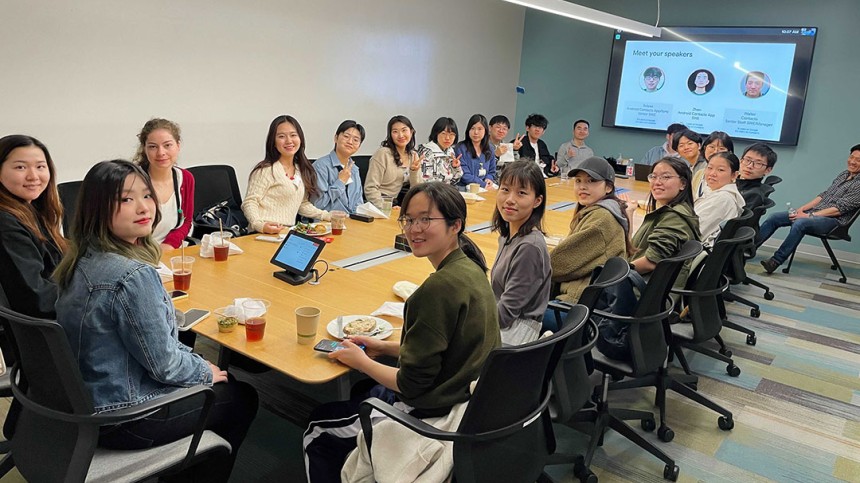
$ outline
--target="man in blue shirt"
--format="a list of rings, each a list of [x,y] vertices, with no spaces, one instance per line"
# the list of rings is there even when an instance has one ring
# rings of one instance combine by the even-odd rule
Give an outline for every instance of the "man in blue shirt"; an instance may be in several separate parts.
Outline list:
[[[365,138],[365,130],[363,126],[352,120],[346,120],[339,125],[334,138],[335,146],[330,153],[316,160],[312,165],[317,174],[317,182],[320,194],[316,199],[312,200],[315,206],[326,211],[340,210],[349,213],[354,213],[358,205],[363,202],[363,190],[358,168],[350,157],[357,152]]]

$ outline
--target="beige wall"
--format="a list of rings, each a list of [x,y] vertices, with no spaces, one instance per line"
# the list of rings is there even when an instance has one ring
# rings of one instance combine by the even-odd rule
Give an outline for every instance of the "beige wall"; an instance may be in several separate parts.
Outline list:
[[[27,133],[45,141],[58,165],[60,181],[80,179],[95,161],[133,155],[136,133],[149,117],[165,117],[181,123],[184,139],[180,162],[185,165],[228,163],[235,166],[243,185],[251,166],[263,157],[266,129],[273,116],[286,113],[300,119],[307,137],[307,155],[314,158],[329,152],[334,131],[341,120],[353,117],[368,128],[368,136],[359,153],[372,153],[383,138],[387,120],[394,114],[406,114],[416,125],[418,141],[426,140],[432,122],[441,115],[452,116],[462,127],[473,112],[514,116],[523,28],[524,9],[495,0],[435,0],[431,2],[380,0],[213,0],[149,1],[95,0],[28,2],[1,0],[4,24],[0,31],[2,64],[0,134]]]

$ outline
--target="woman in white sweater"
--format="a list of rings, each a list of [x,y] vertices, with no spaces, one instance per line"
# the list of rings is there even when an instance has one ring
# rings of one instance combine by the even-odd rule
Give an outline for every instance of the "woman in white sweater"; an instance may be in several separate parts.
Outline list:
[[[305,138],[301,127],[296,119],[288,115],[277,116],[271,123],[266,142],[266,152],[265,159],[257,164],[250,174],[247,193],[242,208],[252,230],[270,234],[279,233],[284,227],[294,225],[297,214],[315,219],[330,220],[331,216],[329,212],[316,208],[309,200],[319,195],[316,173],[305,154]]]
[[[708,162],[704,178],[707,187],[703,189],[703,195],[695,201],[694,210],[699,219],[699,226],[703,242],[707,246],[712,246],[720,231],[722,223],[740,215],[745,204],[744,198],[738,190],[735,184],[739,169],[739,160],[736,155],[730,152],[720,152],[712,155]]]

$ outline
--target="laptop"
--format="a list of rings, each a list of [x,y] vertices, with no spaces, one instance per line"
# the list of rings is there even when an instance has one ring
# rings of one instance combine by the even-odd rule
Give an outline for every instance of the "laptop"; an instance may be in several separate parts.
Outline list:
[[[637,181],[648,181],[648,174],[650,174],[652,166],[647,164],[634,164],[634,179]]]

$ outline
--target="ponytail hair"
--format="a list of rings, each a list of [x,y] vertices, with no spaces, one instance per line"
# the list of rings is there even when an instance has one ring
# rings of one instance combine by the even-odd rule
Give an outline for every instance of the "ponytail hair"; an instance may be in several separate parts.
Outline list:
[[[479,247],[464,233],[466,222],[467,210],[465,200],[455,187],[447,183],[432,182],[430,183],[423,183],[413,186],[404,197],[401,204],[401,213],[405,213],[412,198],[419,193],[423,193],[429,198],[431,205],[436,207],[445,219],[447,226],[453,226],[459,219],[458,243],[459,247],[469,259],[473,261],[484,273],[488,272],[486,260]]]

